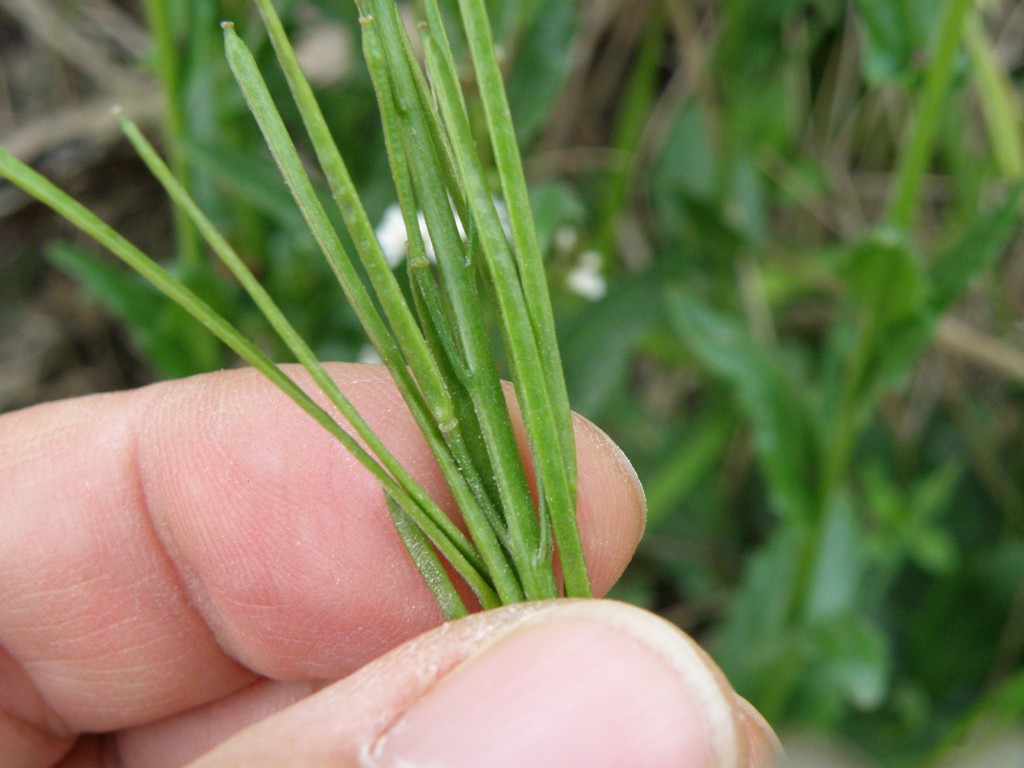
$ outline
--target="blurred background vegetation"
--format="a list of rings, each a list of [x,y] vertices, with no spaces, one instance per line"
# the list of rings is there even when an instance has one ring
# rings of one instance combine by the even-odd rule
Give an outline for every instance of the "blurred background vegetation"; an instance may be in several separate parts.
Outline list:
[[[1024,712],[1024,248],[1020,235],[1023,162],[1020,92],[1024,69],[1024,3],[1000,0],[496,0],[491,6],[550,274],[573,407],[605,427],[633,460],[649,494],[648,533],[616,596],[657,610],[702,640],[742,692],[778,726],[856,745],[857,765],[1022,765],[954,756],[967,734],[1010,732]],[[266,65],[271,87],[284,84],[246,0],[0,0],[0,143],[43,170],[154,255],[159,255],[223,313],[273,351],[271,335],[118,139],[108,108],[117,101],[160,138],[172,164],[324,359],[360,359],[366,343],[282,185],[223,63],[218,20],[232,18]],[[0,186],[0,409],[232,365],[224,350],[162,298],[9,187]],[[370,82],[360,60],[355,5],[344,0],[281,1],[284,12],[372,217],[380,219],[393,199]]]

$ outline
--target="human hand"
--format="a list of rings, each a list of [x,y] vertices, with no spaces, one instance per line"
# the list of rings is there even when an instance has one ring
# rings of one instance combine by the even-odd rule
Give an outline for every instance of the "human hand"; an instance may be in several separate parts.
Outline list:
[[[769,765],[777,745],[766,723],[730,690],[711,662],[684,635],[649,613],[608,601],[560,601],[503,608],[442,626],[439,610],[393,530],[379,485],[331,438],[253,371],[235,371],[166,383],[136,391],[53,403],[0,417],[0,764],[6,768],[45,766],[231,766],[626,766],[698,768]],[[634,474],[616,448],[593,425],[577,420],[580,528],[595,594],[604,594],[623,571],[643,529],[643,499]],[[331,373],[402,463],[437,499],[449,498],[424,443],[382,369],[339,364]]]

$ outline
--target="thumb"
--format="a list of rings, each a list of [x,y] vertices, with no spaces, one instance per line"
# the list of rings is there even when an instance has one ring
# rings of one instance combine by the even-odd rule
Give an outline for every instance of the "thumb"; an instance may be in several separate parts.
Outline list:
[[[779,744],[761,717],[735,694],[709,658],[684,633],[650,613],[614,601],[559,601],[514,606],[478,614],[439,628],[395,650],[346,679],[241,732],[194,764],[192,768],[224,766],[345,766],[371,768],[550,766],[585,765],[590,767],[640,765],[652,768],[759,768],[773,764]]]

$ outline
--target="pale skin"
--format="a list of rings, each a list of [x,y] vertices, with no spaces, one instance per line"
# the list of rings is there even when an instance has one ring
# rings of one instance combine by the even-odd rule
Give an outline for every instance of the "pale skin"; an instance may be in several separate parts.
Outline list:
[[[175,766],[488,766],[635,765],[683,768],[769,765],[777,746],[771,731],[688,639],[650,614],[610,601],[566,601],[490,611],[442,628],[438,609],[391,527],[379,485],[331,437],[252,371],[213,374],[127,392],[42,405],[0,417],[0,763],[9,768],[48,766],[151,768]],[[576,422],[580,475],[580,527],[595,594],[604,595],[626,567],[644,527],[643,498],[629,465],[602,432],[581,419]],[[415,426],[383,371],[371,366],[338,365],[330,369],[344,390],[402,462],[437,499],[446,499],[443,483]]]

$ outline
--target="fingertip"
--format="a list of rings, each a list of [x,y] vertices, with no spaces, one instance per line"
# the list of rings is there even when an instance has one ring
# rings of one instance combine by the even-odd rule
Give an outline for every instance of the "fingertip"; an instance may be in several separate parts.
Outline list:
[[[11,446],[0,472],[10,512],[0,545],[3,582],[0,618],[8,617],[4,647],[21,662],[34,661],[34,684],[75,728],[108,730],[205,702],[250,683],[254,672],[283,679],[338,678],[441,621],[437,605],[395,533],[378,484],[338,443],[253,370],[236,370],[163,383],[132,392],[65,401],[2,417],[0,443]],[[643,494],[622,453],[594,425],[578,418],[580,526],[595,593],[604,594],[625,567],[643,531]],[[447,509],[453,506],[435,462],[385,370],[379,366],[331,365],[330,372],[402,464]],[[117,688],[118,695],[96,695],[101,677]]]
[[[771,768],[777,765],[784,754],[782,743],[769,723],[747,700],[741,697],[737,697],[738,710],[743,729],[747,739],[750,768]]]
[[[574,414],[579,472],[579,486],[578,517],[584,551],[594,596],[603,596],[615,584],[630,561],[643,534],[646,522],[646,500],[642,485],[631,463],[619,446],[600,428],[584,417]]]
[[[431,689],[376,741],[367,754],[367,764],[379,768],[421,765],[443,765],[457,768],[488,764],[491,768],[566,765],[611,766],[634,764],[657,768],[731,768],[740,766],[745,752],[731,690],[713,664],[686,636],[657,617],[624,604],[605,601],[569,601],[551,606],[512,625]]]
[[[488,767],[585,765],[595,768],[639,764],[652,768],[761,768],[769,763],[751,763],[744,718],[739,700],[716,667],[691,639],[660,618],[625,604],[598,600],[558,601],[501,608],[448,624],[401,647],[352,676],[235,737],[209,755],[202,765],[272,765],[286,754],[307,764],[338,764],[382,768],[435,765]]]

